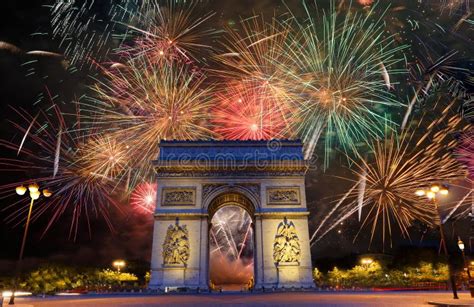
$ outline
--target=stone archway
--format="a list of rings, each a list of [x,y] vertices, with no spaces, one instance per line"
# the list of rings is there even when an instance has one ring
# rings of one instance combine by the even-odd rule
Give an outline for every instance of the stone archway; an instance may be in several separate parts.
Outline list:
[[[244,195],[240,193],[230,191],[232,192],[226,192],[222,193],[213,199],[210,203],[207,210],[210,220],[215,213],[215,212],[221,208],[230,204],[241,207],[247,211],[253,219],[255,212],[255,207],[249,199],[249,198]]]
[[[208,244],[208,263],[209,285],[211,289],[220,290],[249,290],[253,287],[255,271],[255,241],[254,220],[255,208],[251,201],[245,196],[239,193],[233,192],[229,192],[218,195],[210,203],[208,209],[208,223],[209,227]]]
[[[162,290],[172,287],[200,290],[207,290],[209,286],[209,231],[212,217],[221,209],[232,205],[247,212],[251,217],[254,242],[253,251],[255,289],[313,287],[308,225],[304,178],[308,165],[303,156],[302,144],[298,141],[210,141],[201,140],[197,141],[161,141],[160,146],[160,155],[154,163],[158,185],[152,248],[150,288]],[[180,249],[179,257],[169,257],[169,252],[174,250],[177,245]]]

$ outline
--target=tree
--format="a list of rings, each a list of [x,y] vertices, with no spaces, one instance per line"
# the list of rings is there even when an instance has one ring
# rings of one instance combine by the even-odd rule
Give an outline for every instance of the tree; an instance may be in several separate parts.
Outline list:
[[[356,265],[350,269],[346,270],[341,270],[336,267],[329,271],[326,278],[317,268],[312,272],[316,283],[321,284],[325,283],[333,287],[360,287],[364,288],[379,287],[397,287],[416,286],[420,283],[424,282],[445,283],[448,279],[448,265],[441,263],[436,264],[425,262],[421,262],[416,266],[408,266],[397,269],[388,269],[382,266],[375,261],[366,266]]]
[[[314,268],[313,271],[313,279],[315,283],[319,286],[323,283],[324,277],[324,275],[320,272],[318,268]]]
[[[347,272],[340,270],[336,267],[335,267],[330,271],[328,273],[328,283],[332,286],[338,287],[343,286],[346,280],[347,282],[348,276]]]
[[[129,283],[138,281],[137,276],[131,273],[114,271],[107,269],[100,270],[98,269],[84,269],[80,271],[74,268],[61,266],[52,266],[51,265],[41,267],[28,273],[20,284],[22,288],[30,291],[36,294],[42,293],[51,294],[60,291],[78,289],[109,289],[113,287],[119,287]]]
[[[27,275],[24,281],[20,283],[21,287],[29,290],[34,293],[52,293],[63,290],[77,288],[83,284],[83,276],[79,274],[73,269],[65,267],[51,266],[45,266],[31,272]]]

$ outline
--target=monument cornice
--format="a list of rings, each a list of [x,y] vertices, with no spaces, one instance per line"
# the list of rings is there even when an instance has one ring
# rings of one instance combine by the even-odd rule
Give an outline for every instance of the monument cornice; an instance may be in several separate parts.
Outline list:
[[[262,219],[281,218],[285,217],[294,219],[303,218],[307,218],[308,215],[309,217],[309,212],[305,211],[306,212],[256,212],[255,214],[255,218],[258,219]]]
[[[208,214],[191,212],[169,212],[165,213],[155,213],[154,216],[155,220],[173,220],[177,218],[196,219],[208,218]]]
[[[274,178],[281,178],[296,177],[294,178],[304,177],[305,173],[287,172],[264,172],[266,173],[258,172],[252,172],[254,173],[246,172],[235,173],[231,172],[189,172],[185,173],[179,172],[167,172],[161,171],[156,173],[156,178],[214,178],[218,176],[222,178],[263,178],[271,176]]]
[[[175,146],[184,147],[214,147],[212,148],[221,147],[240,147],[244,146],[263,147],[270,147],[274,146],[283,147],[292,147],[301,145],[301,140],[295,139],[296,140],[286,139],[274,139],[270,140],[162,140],[160,143],[160,147],[177,147]]]
[[[199,161],[183,163],[179,161],[154,161],[154,167],[158,177],[184,177],[188,176],[192,177],[201,176],[207,177],[208,176],[262,176],[270,175],[273,176],[304,176],[308,170],[309,166],[307,161],[282,161],[263,163],[242,162],[240,163],[221,163],[217,162],[201,163]]]

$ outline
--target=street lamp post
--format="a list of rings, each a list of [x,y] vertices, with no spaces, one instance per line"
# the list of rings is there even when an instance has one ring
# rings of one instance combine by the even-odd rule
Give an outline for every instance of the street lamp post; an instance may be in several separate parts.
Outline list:
[[[416,195],[421,197],[425,196],[431,201],[432,201],[439,219],[439,226],[441,241],[441,247],[443,250],[448,262],[449,277],[452,289],[454,299],[459,299],[457,292],[457,289],[453,271],[453,269],[450,263],[450,258],[447,248],[444,230],[443,223],[437,200],[437,194],[444,195],[448,195],[449,191],[447,187],[434,184],[428,189],[418,189],[415,193]]]
[[[361,264],[366,268],[364,269],[368,269],[373,262],[373,259],[369,258],[362,258],[361,260]]]
[[[23,196],[29,189],[30,204],[26,222],[20,251],[17,269],[17,272],[14,283],[14,288],[10,297],[9,305],[13,305],[15,298],[15,292],[17,287],[18,279],[22,269],[22,262],[26,240],[30,222],[34,201],[39,199],[41,192],[39,191],[39,187],[36,183],[28,184],[28,189],[23,185],[16,187],[15,191],[18,195]],[[42,192],[44,197],[49,197],[53,194],[49,190],[45,189]]]
[[[120,273],[121,268],[125,266],[125,261],[121,260],[117,260],[113,262],[113,266],[117,268],[117,272]]]
[[[474,297],[474,285],[471,285],[472,280],[470,270],[469,265],[466,261],[465,252],[464,253],[465,246],[463,241],[458,236],[458,246],[462,253],[463,263],[463,265],[466,269],[468,277],[468,284],[471,296],[472,297]]]

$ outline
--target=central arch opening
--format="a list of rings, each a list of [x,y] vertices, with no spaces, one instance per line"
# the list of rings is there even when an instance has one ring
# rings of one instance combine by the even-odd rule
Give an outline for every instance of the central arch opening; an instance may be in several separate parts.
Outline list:
[[[232,201],[220,202],[217,198],[214,207],[210,207],[211,211],[210,227],[209,232],[209,273],[210,285],[214,290],[233,291],[248,290],[253,287],[254,275],[254,233],[252,217],[249,211],[248,203],[240,202],[234,196]],[[226,198],[229,200],[228,194]]]

